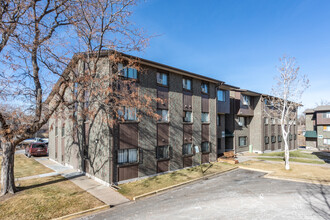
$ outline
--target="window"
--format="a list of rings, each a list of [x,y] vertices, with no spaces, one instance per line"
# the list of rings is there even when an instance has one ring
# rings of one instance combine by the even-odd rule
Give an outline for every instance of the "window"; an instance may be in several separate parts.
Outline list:
[[[330,131],[330,126],[323,126],[323,131]]]
[[[132,163],[136,163],[138,160],[138,149],[134,148],[136,149],[122,149],[118,150],[118,164]]]
[[[238,117],[238,125],[241,126],[245,125],[245,117]]]
[[[294,140],[298,139],[297,138],[297,135],[295,133],[294,135]]]
[[[218,114],[217,117],[217,126],[221,126],[221,115]]]
[[[209,153],[210,151],[210,146],[209,142],[202,142],[201,148],[201,152],[204,153]]]
[[[169,120],[168,114],[168,110],[164,110],[159,109],[158,108],[157,113],[161,118],[157,121],[165,122],[168,122]]]
[[[63,124],[61,128],[61,136],[64,137],[65,135],[65,124]]]
[[[189,79],[185,79],[184,77],[183,82],[183,88],[187,90],[191,90],[191,80]]]
[[[201,86],[201,91],[204,93],[208,93],[208,84],[206,83],[202,83]]]
[[[120,117],[124,117],[124,120],[129,121],[136,121],[137,119],[137,115],[136,108],[132,107],[123,107],[123,111],[121,110],[118,111],[119,118]]]
[[[239,146],[242,147],[247,146],[247,137],[239,137]]]
[[[157,83],[163,85],[167,86],[168,84],[168,75],[164,73],[157,73]]]
[[[268,118],[264,118],[264,124],[268,124],[269,123]]]
[[[264,139],[265,137],[265,144],[269,144],[269,136],[265,136]]]
[[[330,118],[330,112],[324,112],[323,114],[323,118]]]
[[[184,111],[184,115],[183,120],[185,122],[192,122],[192,112],[186,111]]]
[[[276,136],[271,136],[271,142],[274,143],[276,142]]]
[[[202,112],[201,116],[201,120],[204,124],[205,123],[209,122],[209,113],[206,113]]]
[[[330,145],[330,139],[323,139],[324,141],[324,145]]]
[[[58,127],[56,125],[55,130],[55,136],[58,136]]]
[[[292,138],[292,134],[289,134],[289,139],[291,142]]]
[[[193,154],[192,149],[192,144],[184,144],[183,146],[183,150],[182,154],[185,155],[192,155]]]
[[[159,159],[168,159],[169,157],[169,146],[159,146],[157,147],[156,148],[156,158]]]
[[[282,136],[280,135],[278,135],[278,142],[282,142]]]
[[[123,64],[119,63],[118,65],[118,69],[119,75],[124,77],[133,79],[137,79],[137,70],[134,68],[124,67]]]
[[[222,90],[217,90],[217,97],[218,101],[226,101],[226,91]]]
[[[274,125],[276,124],[276,120],[273,118],[271,118],[271,124]]]
[[[250,105],[250,96],[244,95],[243,94],[243,99],[242,104],[245,105]]]

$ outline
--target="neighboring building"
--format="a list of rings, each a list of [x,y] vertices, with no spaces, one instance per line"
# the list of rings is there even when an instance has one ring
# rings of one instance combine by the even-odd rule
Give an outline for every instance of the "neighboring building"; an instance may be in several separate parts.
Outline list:
[[[93,124],[88,124],[90,132],[78,135],[68,115],[72,114],[72,110],[66,110],[60,113],[61,117],[52,118],[49,124],[50,128],[49,137],[49,157],[54,160],[85,172],[98,179],[110,184],[114,184],[123,181],[148,176],[167,171],[171,171],[214,161],[226,151],[244,152],[250,149],[256,152],[260,152],[281,149],[280,132],[275,119],[270,118],[266,120],[264,101],[268,96],[229,85],[221,81],[151,61],[138,58],[146,73],[142,74],[133,74],[132,78],[138,78],[139,93],[147,94],[153,98],[161,98],[165,102],[156,104],[154,108],[162,117],[161,122],[147,117],[138,118],[134,115],[135,109],[126,109],[132,113],[130,117],[125,118],[125,122],[119,122],[115,132],[112,136],[107,126],[101,122],[104,115],[101,111]],[[110,74],[113,65],[108,60],[108,52],[103,52],[102,74]],[[75,139],[87,139],[88,148],[83,150]],[[291,149],[296,147],[296,138],[292,138]],[[292,135],[296,136],[296,127],[292,131]]]
[[[305,110],[306,120],[306,130],[305,134],[306,142],[306,147],[309,148],[327,149],[328,151],[330,148],[330,105],[325,105],[323,106],[319,106],[314,109],[309,109]]]

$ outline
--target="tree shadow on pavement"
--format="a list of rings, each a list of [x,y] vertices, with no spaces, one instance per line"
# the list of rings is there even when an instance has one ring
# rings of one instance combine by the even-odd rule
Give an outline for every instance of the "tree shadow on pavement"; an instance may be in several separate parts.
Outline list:
[[[319,179],[318,184],[306,184],[306,188],[303,189],[298,191],[300,196],[304,199],[312,210],[318,215],[324,219],[329,220],[330,218],[330,186],[328,185],[323,185],[326,183],[330,184],[329,183],[328,181],[320,180]]]

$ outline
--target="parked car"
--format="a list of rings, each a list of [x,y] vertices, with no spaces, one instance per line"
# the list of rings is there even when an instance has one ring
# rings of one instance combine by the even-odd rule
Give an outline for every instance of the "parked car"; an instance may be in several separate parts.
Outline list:
[[[25,148],[25,154],[27,157],[36,156],[47,156],[48,154],[48,144],[41,142],[34,142],[36,143],[32,143]]]

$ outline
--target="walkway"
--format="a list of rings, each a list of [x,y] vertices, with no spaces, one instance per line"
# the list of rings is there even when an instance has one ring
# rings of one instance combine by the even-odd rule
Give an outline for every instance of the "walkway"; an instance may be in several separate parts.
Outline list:
[[[75,170],[43,157],[44,158],[33,158],[37,161],[47,167],[55,171],[47,175],[61,175],[69,180],[81,188],[85,190],[106,204],[110,206],[114,206],[125,203],[131,201],[113,189],[102,184],[86,176],[82,172],[78,172]],[[46,176],[47,174],[41,174]]]

